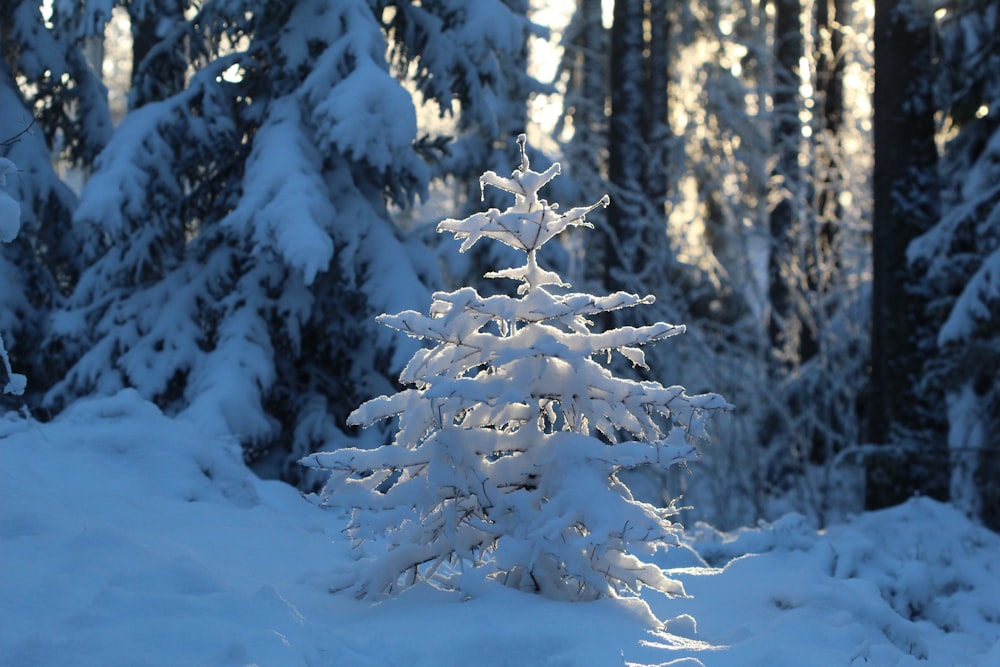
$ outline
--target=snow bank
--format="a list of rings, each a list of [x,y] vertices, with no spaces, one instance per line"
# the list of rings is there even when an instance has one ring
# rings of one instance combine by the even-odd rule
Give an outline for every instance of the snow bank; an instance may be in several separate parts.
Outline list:
[[[285,484],[257,480],[243,467],[236,444],[202,435],[191,423],[167,418],[131,391],[111,398],[81,402],[50,425],[10,416],[0,419],[0,662],[6,666],[280,665],[568,666],[649,665],[719,666],[927,665],[984,667],[1000,664],[1000,537],[976,526],[947,506],[921,499],[817,533],[798,516],[727,534],[699,524],[687,532],[684,546],[660,553],[672,576],[681,579],[691,597],[567,604],[486,584],[470,602],[421,585],[377,606],[326,592],[325,581],[348,554],[341,532],[345,518],[311,505]],[[649,611],[668,622],[662,628]]]

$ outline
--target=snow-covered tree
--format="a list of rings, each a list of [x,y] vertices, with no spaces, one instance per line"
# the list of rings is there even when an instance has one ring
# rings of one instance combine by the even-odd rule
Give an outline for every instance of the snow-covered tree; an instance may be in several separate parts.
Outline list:
[[[99,108],[102,85],[85,71],[80,44],[64,32],[55,33],[46,27],[38,2],[0,2],[0,123],[0,156],[17,165],[18,172],[6,175],[6,192],[20,208],[20,230],[16,239],[0,248],[0,280],[4,284],[0,301],[0,329],[16,366],[33,380],[23,401],[32,408],[58,373],[52,354],[39,343],[46,338],[49,315],[75,280],[79,267],[79,247],[69,232],[71,212],[77,200],[53,166],[53,146],[61,149],[64,164],[82,161],[103,143],[108,127]]]
[[[646,467],[666,468],[696,457],[696,445],[705,438],[706,414],[727,407],[717,394],[687,395],[682,387],[617,378],[601,362],[615,351],[634,365],[645,366],[642,346],[679,334],[685,327],[662,323],[592,332],[591,317],[653,302],[653,297],[620,292],[602,296],[571,292],[558,274],[539,266],[537,252],[546,242],[571,227],[588,226],[585,215],[608,200],[562,212],[539,196],[539,190],[561,171],[557,162],[541,173],[531,170],[520,136],[521,164],[508,179],[488,170],[479,182],[514,195],[514,205],[441,222],[437,230],[454,234],[465,252],[484,238],[498,241],[526,255],[526,264],[488,273],[487,278],[516,280],[518,296],[483,296],[471,287],[436,293],[428,315],[409,310],[377,318],[380,323],[431,344],[415,353],[399,378],[405,390],[366,402],[349,416],[350,424],[367,425],[397,416],[399,425],[392,443],[372,450],[349,448],[307,456],[304,465],[331,471],[321,502],[352,511],[348,532],[358,548],[356,564],[334,584],[359,596],[384,597],[423,579],[471,594],[485,577],[562,600],[633,594],[644,585],[669,593],[681,593],[680,585],[643,557],[676,540],[675,506],[657,507],[636,500],[619,475],[624,470]]]
[[[291,463],[337,435],[347,411],[365,396],[387,390],[416,345],[394,340],[373,322],[373,315],[431,297],[427,285],[437,270],[430,253],[396,229],[390,210],[404,208],[426,192],[436,147],[420,139],[412,94],[399,79],[413,78],[422,93],[459,114],[474,113],[506,95],[497,79],[503,52],[520,24],[502,3],[433,3],[338,0],[188,2],[148,0],[119,3],[129,14],[136,40],[129,111],[100,154],[74,214],[75,233],[84,242],[86,267],[58,321],[56,341],[72,358],[64,380],[47,395],[56,410],[78,396],[131,386],[172,413],[182,412],[210,428],[239,437],[252,461],[268,461],[267,474],[279,469],[296,482],[304,469]],[[52,19],[60,30],[109,20],[108,2],[62,0]],[[449,35],[477,50],[459,50]],[[407,54],[390,66],[389,53]],[[503,39],[482,40],[496,30]]]
[[[526,132],[528,107],[534,94],[553,91],[551,86],[545,86],[529,73],[529,42],[532,37],[545,37],[546,29],[529,19],[529,0],[449,0],[430,3],[393,3],[386,25],[392,48],[392,67],[408,73],[422,103],[430,141],[443,142],[444,150],[430,162],[432,175],[450,195],[462,214],[470,213],[479,207],[479,193],[474,184],[484,164],[493,164],[502,159],[508,138]],[[484,271],[511,258],[502,247],[477,247],[475,251],[460,256],[454,252],[454,240],[435,238],[433,217],[420,227],[428,244],[436,246],[449,285],[478,285]],[[496,195],[486,192],[487,205],[499,206],[502,202],[490,200]],[[436,109],[441,116],[435,122],[426,117]]]
[[[16,173],[16,167],[13,162],[5,158],[0,158],[0,242],[8,243],[16,237],[20,229],[20,206],[6,191],[8,177]],[[14,373],[11,367],[10,360],[3,340],[2,333],[0,333],[0,381],[0,393],[19,395],[23,393],[26,382],[26,378],[22,375]]]
[[[941,392],[946,408],[950,471],[949,495],[952,502],[996,530],[1000,525],[1000,494],[996,485],[1000,464],[1000,115],[996,106],[1000,93],[1000,6],[979,0],[965,0],[950,5],[939,24],[941,53],[937,92],[952,138],[945,146],[941,171],[944,182],[940,220],[908,247],[908,257],[914,274],[926,277],[922,284],[927,301],[926,317],[934,328],[920,390],[925,393]]]

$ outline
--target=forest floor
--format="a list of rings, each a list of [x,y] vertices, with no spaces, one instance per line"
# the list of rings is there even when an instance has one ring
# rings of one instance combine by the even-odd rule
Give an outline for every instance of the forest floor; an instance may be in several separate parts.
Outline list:
[[[129,667],[190,665],[329,666],[588,666],[641,665],[809,667],[864,665],[996,666],[1000,658],[1000,537],[971,523],[950,507],[925,499],[857,517],[819,532],[794,513],[776,522],[724,533],[701,523],[687,528],[684,546],[661,552],[663,566],[684,583],[688,596],[668,598],[652,591],[638,599],[562,604],[497,586],[468,601],[421,585],[388,602],[372,604],[328,593],[325,578],[350,556],[341,518],[308,502],[286,484],[258,479],[242,465],[235,443],[207,439],[193,424],[167,418],[131,392],[114,397],[81,402],[52,423],[42,424],[12,416],[0,419],[0,665]]]

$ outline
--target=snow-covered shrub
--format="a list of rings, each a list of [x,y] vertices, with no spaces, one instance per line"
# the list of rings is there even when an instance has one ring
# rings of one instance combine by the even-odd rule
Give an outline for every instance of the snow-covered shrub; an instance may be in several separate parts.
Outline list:
[[[664,323],[592,332],[594,316],[652,302],[654,297],[618,292],[604,297],[570,292],[560,276],[537,265],[536,250],[569,227],[590,226],[584,215],[608,200],[562,212],[538,197],[538,190],[561,171],[557,163],[541,173],[530,170],[521,135],[521,165],[509,179],[487,171],[479,182],[515,195],[515,204],[503,212],[495,209],[441,222],[437,230],[454,234],[464,252],[486,237],[526,253],[525,265],[488,273],[487,278],[518,280],[518,296],[483,296],[471,288],[436,293],[428,315],[410,311],[378,317],[380,323],[432,344],[416,352],[400,376],[406,390],[366,402],[349,416],[350,424],[369,425],[390,417],[399,417],[394,442],[373,450],[349,448],[304,457],[303,464],[332,472],[320,497],[327,505],[351,510],[348,533],[355,543],[358,560],[333,587],[371,598],[391,594],[422,580],[470,593],[484,577],[560,599],[585,599],[636,593],[644,584],[667,593],[682,593],[682,587],[642,557],[676,541],[678,529],[669,519],[677,509],[638,502],[619,477],[620,471],[646,466],[666,468],[696,457],[695,445],[705,439],[706,414],[727,407],[719,395],[688,396],[682,387],[616,378],[604,365],[615,350],[635,365],[644,366],[643,345],[679,334],[685,327]]]
[[[0,158],[0,242],[8,243],[16,237],[20,229],[21,216],[20,205],[6,191],[8,175],[16,173],[16,167],[13,162],[5,158]],[[0,337],[0,370],[4,375],[2,379],[3,386],[0,392],[18,395],[23,393],[26,383],[26,378],[22,375],[13,373],[7,351],[1,335]]]

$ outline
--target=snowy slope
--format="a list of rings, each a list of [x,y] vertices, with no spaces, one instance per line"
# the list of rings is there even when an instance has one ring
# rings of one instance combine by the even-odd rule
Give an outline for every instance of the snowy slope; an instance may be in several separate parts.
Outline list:
[[[971,524],[947,506],[921,499],[817,533],[793,514],[772,525],[723,534],[701,524],[687,531],[687,547],[662,553],[663,561],[684,583],[690,598],[667,598],[651,592],[643,602],[557,603],[491,585],[470,602],[419,585],[391,602],[374,605],[327,593],[324,581],[349,555],[340,533],[344,518],[316,508],[284,484],[257,480],[243,467],[235,444],[204,437],[191,424],[167,418],[130,391],[113,398],[81,402],[55,422],[43,425],[12,417],[0,421],[0,665],[248,665],[603,666],[627,663],[725,666],[920,665],[1000,666],[1000,538]],[[665,632],[649,612],[668,621]]]

